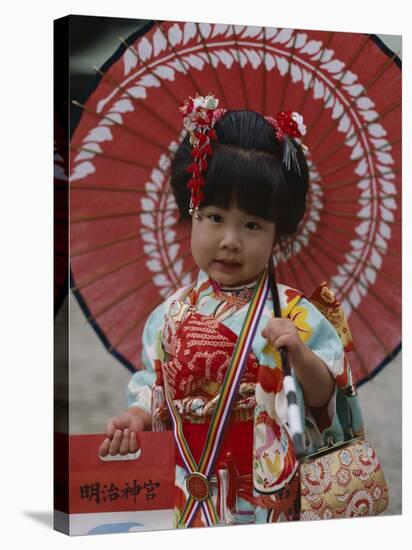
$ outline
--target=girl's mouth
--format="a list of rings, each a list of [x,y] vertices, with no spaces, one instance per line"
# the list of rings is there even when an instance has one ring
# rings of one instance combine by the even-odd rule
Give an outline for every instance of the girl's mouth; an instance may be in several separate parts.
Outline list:
[[[233,271],[241,266],[241,264],[233,261],[223,260],[215,260],[215,263],[224,271],[230,272]]]

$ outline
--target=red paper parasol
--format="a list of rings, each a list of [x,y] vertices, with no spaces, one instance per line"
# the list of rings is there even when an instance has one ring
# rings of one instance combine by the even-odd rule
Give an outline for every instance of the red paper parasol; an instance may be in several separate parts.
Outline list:
[[[129,39],[99,73],[100,80],[84,106],[82,117],[72,139],[70,183],[71,261],[71,285],[88,318],[111,353],[132,370],[140,368],[140,339],[145,319],[152,309],[176,288],[189,283],[197,274],[190,252],[188,229],[177,225],[178,212],[168,186],[170,157],[184,135],[177,105],[188,95],[215,93],[224,108],[248,108],[270,116],[285,108],[302,113],[309,130],[305,140],[311,175],[308,209],[291,258],[276,257],[278,280],[303,290],[308,297],[323,280],[328,281],[345,307],[356,346],[350,359],[357,384],[371,377],[399,350],[401,337],[401,62],[376,37],[358,34],[211,24],[165,22],[153,23]]]
[[[54,123],[54,220],[54,314],[56,315],[67,294],[68,278],[68,205],[69,201],[68,192],[68,154],[67,139],[61,126],[55,118]]]

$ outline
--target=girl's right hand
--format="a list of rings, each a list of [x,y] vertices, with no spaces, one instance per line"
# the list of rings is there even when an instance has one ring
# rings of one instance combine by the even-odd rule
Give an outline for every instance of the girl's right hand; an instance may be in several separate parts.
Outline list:
[[[138,408],[132,408],[118,416],[110,418],[107,422],[106,427],[106,438],[100,446],[98,452],[101,457],[119,454],[124,455],[137,452],[140,447],[140,443],[136,432],[143,431],[149,428],[151,420],[150,415]]]

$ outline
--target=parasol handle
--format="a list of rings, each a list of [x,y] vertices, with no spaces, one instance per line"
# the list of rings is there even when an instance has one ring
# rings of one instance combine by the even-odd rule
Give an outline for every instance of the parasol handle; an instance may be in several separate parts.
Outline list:
[[[284,376],[283,381],[283,385],[287,400],[287,409],[288,423],[294,446],[296,456],[299,458],[303,456],[305,449],[303,429],[299,405],[297,399],[297,395],[295,381],[291,373],[288,357],[287,348],[280,348],[279,352],[281,357],[282,368]]]
[[[304,437],[304,433],[300,411],[297,396],[295,381],[292,375],[289,361],[287,348],[283,347],[279,349],[283,374],[283,386],[287,400],[287,412],[288,424],[296,455],[298,459],[303,456],[305,450]],[[273,258],[271,257],[268,264],[268,270],[270,290],[272,297],[275,317],[281,318],[281,311],[279,297],[277,287],[273,262]]]

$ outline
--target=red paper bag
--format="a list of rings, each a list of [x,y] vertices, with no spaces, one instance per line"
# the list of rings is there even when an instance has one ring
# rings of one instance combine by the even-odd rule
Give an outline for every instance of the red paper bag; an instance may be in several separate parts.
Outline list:
[[[56,455],[55,470],[55,508],[68,514],[85,513],[133,511],[169,509],[173,507],[174,465],[174,448],[172,432],[143,432],[138,434],[141,448],[137,455],[117,456],[103,459],[98,456],[98,449],[105,436],[101,434],[67,436],[60,433],[55,434]]]

